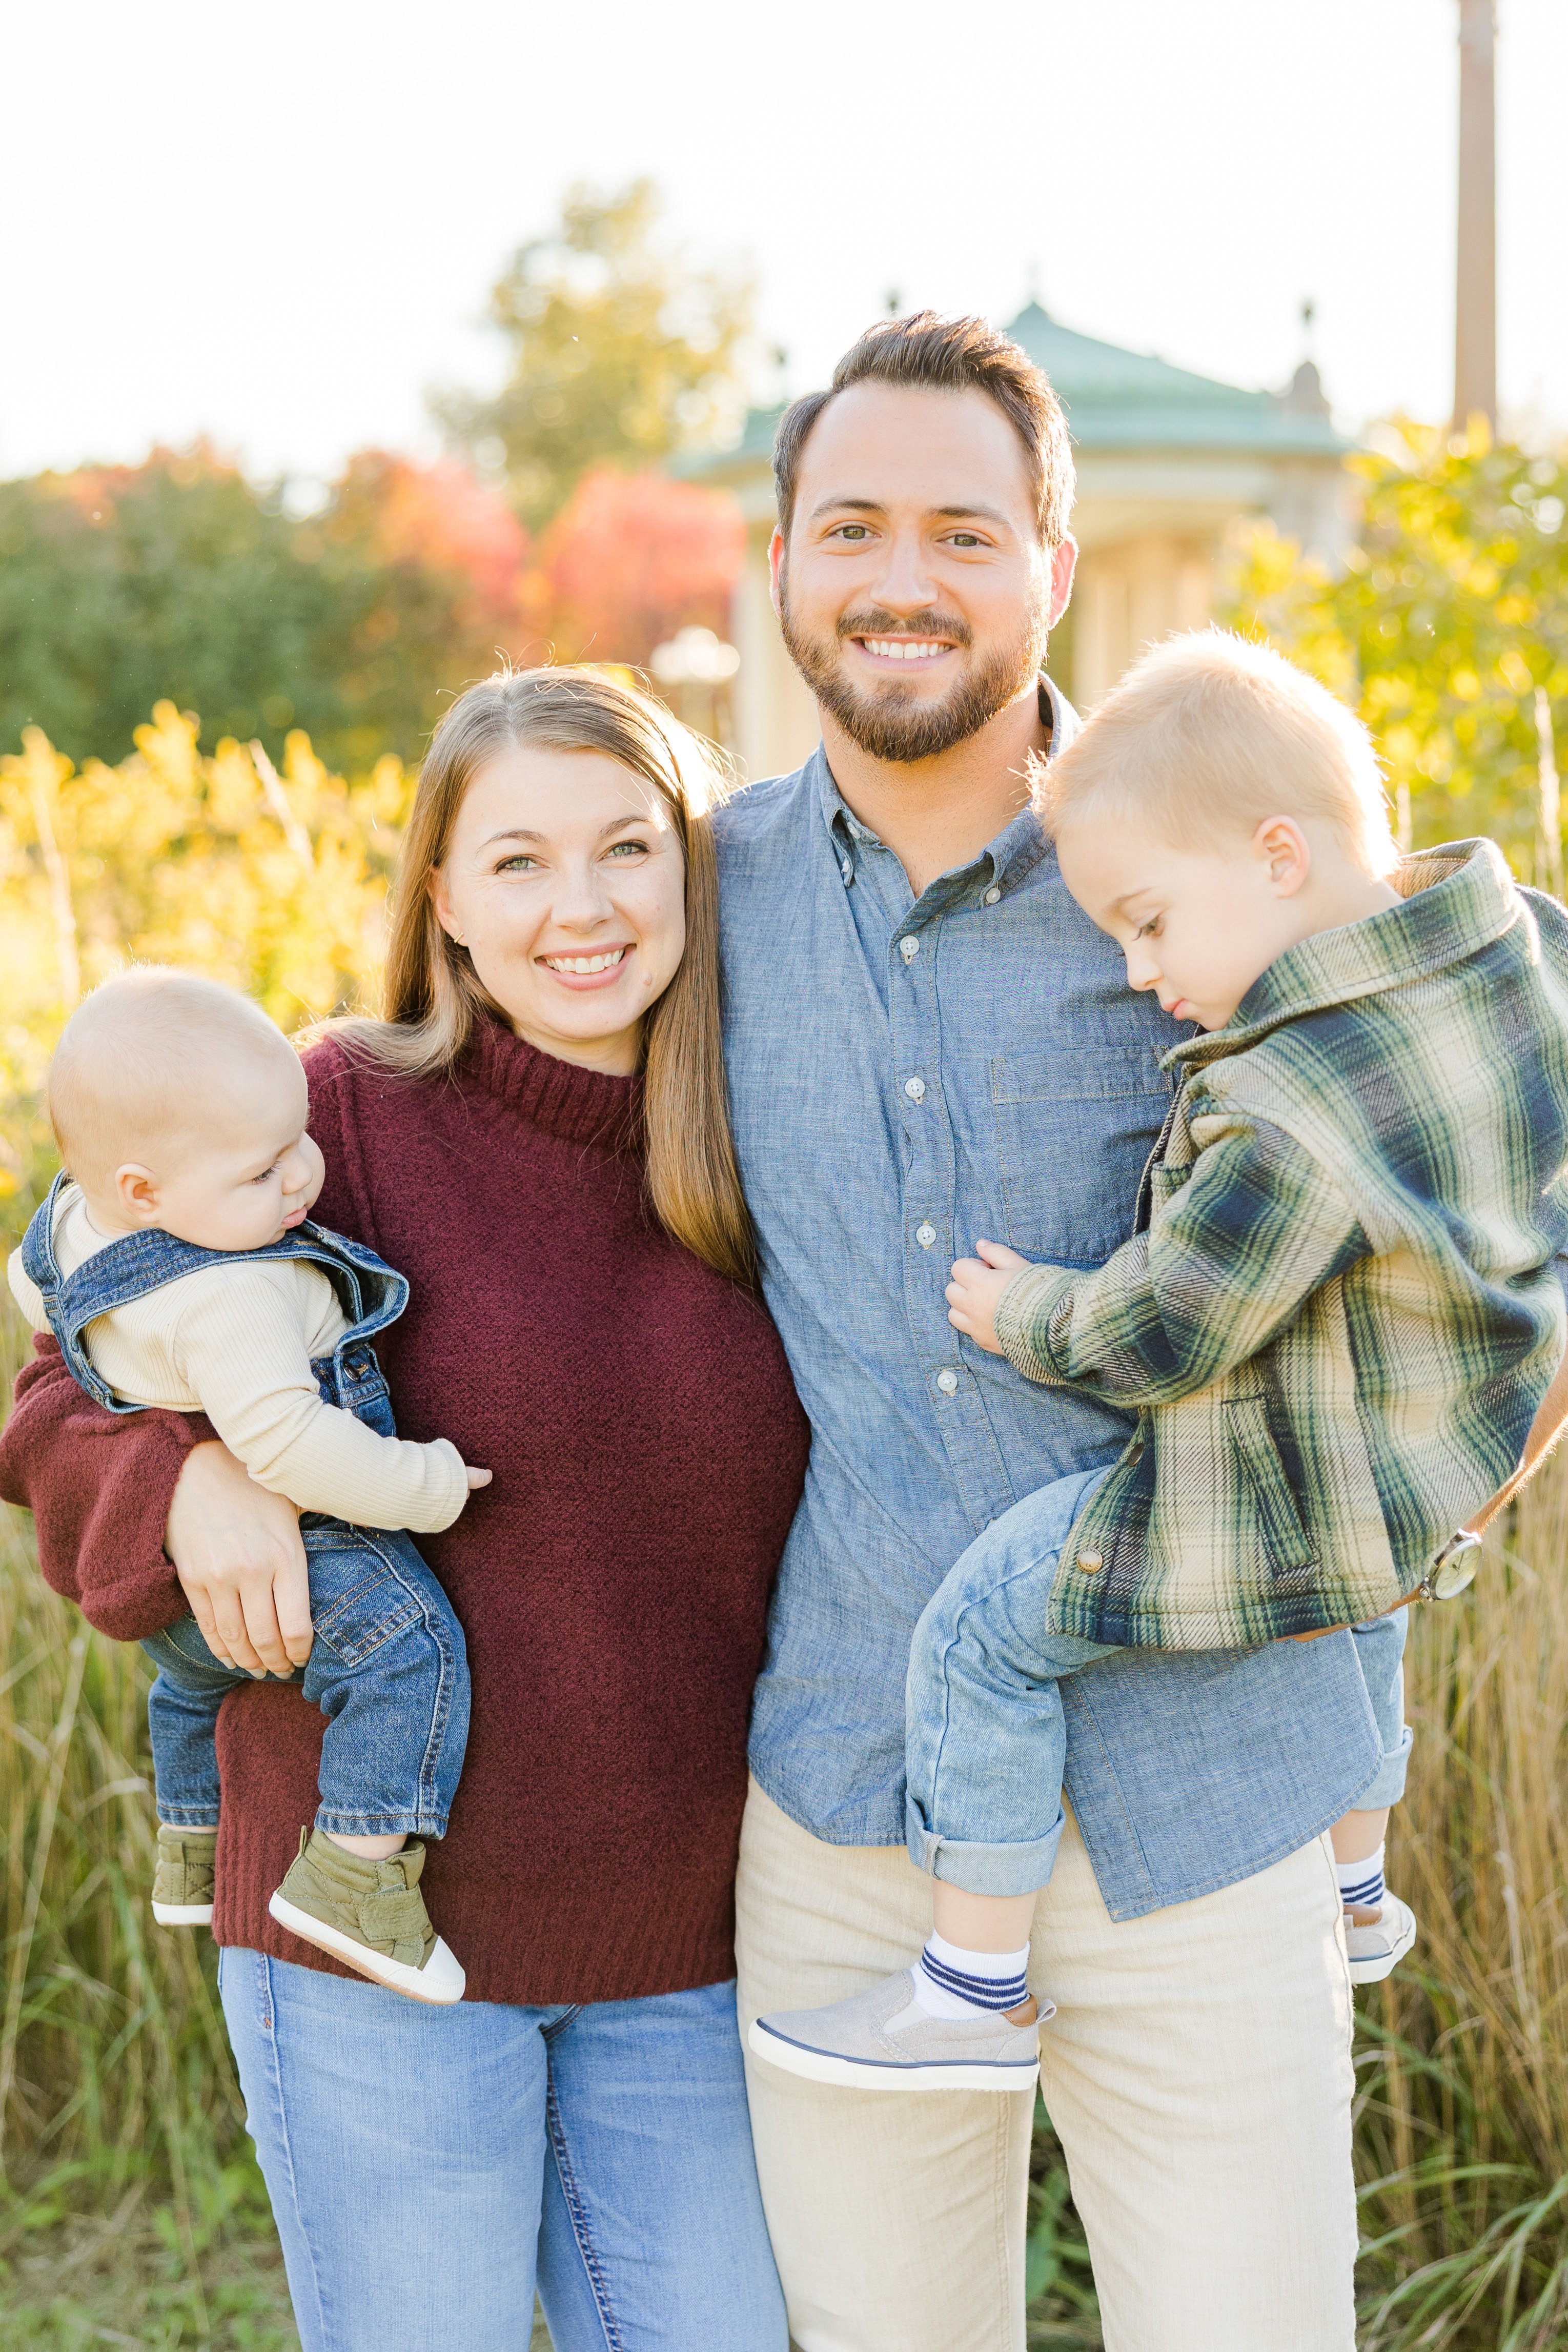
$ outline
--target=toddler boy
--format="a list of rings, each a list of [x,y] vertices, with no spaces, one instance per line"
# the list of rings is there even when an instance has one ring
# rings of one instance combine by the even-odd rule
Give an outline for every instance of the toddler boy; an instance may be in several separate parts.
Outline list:
[[[810,2079],[877,2088],[1028,2088],[1038,2066],[1038,2014],[1026,1985],[1030,1917],[1060,1838],[1064,1731],[1058,1679],[1121,1646],[1220,1650],[1355,1627],[1385,1748],[1385,1769],[1336,1834],[1354,1975],[1385,1976],[1414,1937],[1415,1921],[1382,1884],[1381,1826],[1402,1780],[1397,1707],[1401,1603],[1469,1581],[1467,1524],[1511,1477],[1564,1352],[1565,1305],[1554,1261],[1568,1239],[1568,918],[1554,901],[1518,888],[1495,845],[1475,840],[1398,859],[1370,739],[1325,690],[1266,649],[1213,631],[1170,641],[1145,657],[1040,781],[1038,797],[1071,895],[1125,950],[1129,981],[1199,1032],[1166,1055],[1176,1093],[1142,1188],[1134,1237],[1097,1270],[1035,1265],[987,1240],[952,1269],[950,1321],[1040,1383],[1076,1384],[1137,1412],[1135,1433],[1114,1465],[1056,1481],[990,1525],[956,1563],[919,1621],[906,1687],[909,1853],[934,1879],[935,1936],[911,1969],[827,2008],[760,2018],[750,2031],[755,2054]]]
[[[102,985],[70,1019],[49,1068],[48,1108],[65,1167],[8,1265],[10,1286],[36,1330],[51,1329],[75,1378],[108,1410],[200,1410],[256,1481],[301,1507],[314,1634],[302,1690],[327,1716],[316,1823],[268,1906],[280,1924],[375,1981],[431,2005],[461,2000],[465,1971],[432,1927],[419,1886],[426,1836],[444,1835],[465,1746],[469,1701],[464,1636],[441,1588],[402,1530],[444,1529],[491,1473],[466,1467],[453,1444],[399,1440],[372,1340],[407,1304],[408,1282],[371,1252],[308,1222],[325,1169],[308,1130],[308,1089],[300,1060],[265,1013],[236,992],[168,968],[142,967]],[[223,1697],[250,1677],[214,1656],[189,1612],[141,1645],[159,1668],[148,1703],[160,1828],[152,1912],[165,1926],[211,1922],[219,1792],[214,1731]]]

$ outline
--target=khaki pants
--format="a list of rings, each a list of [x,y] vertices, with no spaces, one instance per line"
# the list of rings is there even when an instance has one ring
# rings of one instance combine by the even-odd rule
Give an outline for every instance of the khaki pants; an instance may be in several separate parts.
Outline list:
[[[1110,1921],[1071,1818],[1034,1918],[1030,1984],[1059,2005],[1042,2033],[1042,2094],[1066,2152],[1093,2261],[1108,2352],[1352,2352],[1352,2273],[1356,2240],[1351,2160],[1351,2004],[1338,1899],[1325,1840],[1235,1886],[1120,1926]],[[750,2105],[764,2202],[796,2341],[804,2352],[1021,2352],[1030,2100],[1021,2095],[852,2093],[805,2082],[747,2056]],[[758,2011],[822,2004],[907,1965],[930,1928],[930,1886],[900,1848],[833,1848],[801,1831],[754,1783],[745,1817],[737,1883],[737,1954],[742,2034]]]

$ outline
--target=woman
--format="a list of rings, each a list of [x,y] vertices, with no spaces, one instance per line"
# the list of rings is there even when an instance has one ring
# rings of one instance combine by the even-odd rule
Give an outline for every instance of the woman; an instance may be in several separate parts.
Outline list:
[[[523,2352],[537,2282],[558,2350],[783,2352],[786,2330],[751,2156],[732,1985],[731,1885],[746,1782],[745,1736],[769,1586],[802,1480],[807,1435],[778,1340],[751,1291],[750,1231],[730,1142],[719,1032],[715,866],[699,755],[653,703],[588,671],[499,676],[461,697],[436,731],[416,795],[392,925],[383,1021],[337,1024],[307,1056],[314,1133],[328,1163],[317,1219],[374,1248],[411,1278],[412,1303],[382,1349],[402,1433],[447,1436],[495,1482],[426,1552],[464,1623],[473,1681],[472,1735],[450,1832],[426,1864],[431,1910],[468,1970],[468,1999],[454,2010],[425,2009],[347,1975],[271,1921],[265,1904],[314,1804],[321,1717],[276,1680],[234,1693],[219,1721],[223,1794],[215,1919],[222,1998],[307,2352]],[[188,1601],[213,1648],[257,1675],[308,1654],[302,1565],[292,1515],[189,1422],[150,1412],[112,1430],[48,1352],[24,1375],[5,1443],[6,1489],[36,1508],[46,1574],[116,1636],[154,1631]]]

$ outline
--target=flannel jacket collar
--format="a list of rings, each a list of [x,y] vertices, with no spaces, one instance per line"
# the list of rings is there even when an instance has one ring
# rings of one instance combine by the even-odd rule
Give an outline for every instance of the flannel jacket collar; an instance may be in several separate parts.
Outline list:
[[[1352,924],[1314,935],[1286,950],[1259,977],[1225,1028],[1186,1039],[1163,1055],[1162,1067],[1184,1074],[1250,1047],[1281,1025],[1310,1013],[1429,977],[1480,951],[1512,928],[1527,909],[1500,850],[1486,838],[1441,845],[1404,858],[1389,877],[1403,903]]]

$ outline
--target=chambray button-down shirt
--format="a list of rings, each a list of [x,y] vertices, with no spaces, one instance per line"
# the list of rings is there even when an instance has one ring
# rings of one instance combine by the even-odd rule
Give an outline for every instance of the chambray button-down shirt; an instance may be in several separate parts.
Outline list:
[[[1132,1424],[1093,1398],[1034,1385],[952,1329],[944,1294],[950,1263],[984,1234],[1035,1259],[1083,1267],[1101,1264],[1130,1232],[1140,1172],[1170,1102],[1158,1057],[1180,1034],[1152,998],[1129,992],[1121,953],[1071,899],[1036,818],[1023,813],[975,860],[914,896],[899,860],[846,808],[821,749],[799,772],[746,792],[718,816],[728,1067],[737,1142],[760,1244],[764,1286],[813,1430],[807,1485],[779,1572],[752,1726],[751,1765],[765,1790],[798,1822],[834,1844],[898,1844],[904,1835],[904,1683],[913,1626],[948,1568],[987,1522],[1051,1479],[1113,1461]],[[1291,1852],[1345,1811],[1377,1769],[1377,1736],[1350,1636],[1238,1654],[1124,1653],[1065,1681],[1068,1790],[1112,1915],[1127,1917],[1234,1881]],[[1077,726],[1070,708],[1042,681],[1059,748]]]

